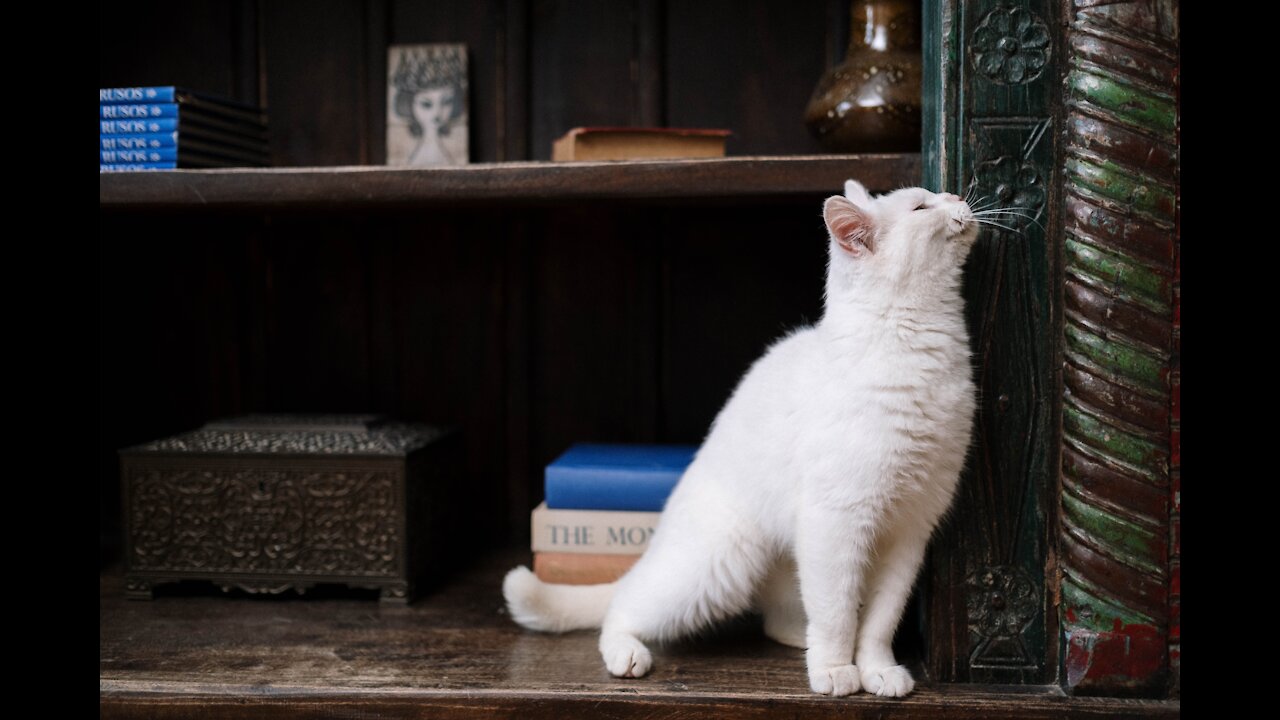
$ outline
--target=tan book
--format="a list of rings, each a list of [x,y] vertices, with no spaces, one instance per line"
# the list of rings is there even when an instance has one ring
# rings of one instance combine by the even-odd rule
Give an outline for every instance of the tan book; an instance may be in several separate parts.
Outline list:
[[[532,511],[531,519],[532,549],[535,552],[586,553],[596,554],[637,555],[644,552],[656,528],[661,513],[654,512],[548,509],[545,501]]]
[[[552,161],[561,161],[696,158],[724,157],[726,139],[730,134],[729,130],[713,129],[588,127],[577,127],[553,142]]]
[[[630,555],[541,552],[534,552],[534,572],[539,579],[547,583],[582,585],[600,584],[614,582],[627,572],[640,556]]]

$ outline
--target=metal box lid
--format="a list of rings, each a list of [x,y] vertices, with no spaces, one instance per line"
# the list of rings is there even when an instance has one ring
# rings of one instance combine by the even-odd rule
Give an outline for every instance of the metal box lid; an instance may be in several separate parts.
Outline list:
[[[168,454],[370,456],[403,457],[447,434],[447,429],[427,425],[394,422],[382,415],[366,414],[251,414],[212,421],[193,431],[123,449],[122,454]]]

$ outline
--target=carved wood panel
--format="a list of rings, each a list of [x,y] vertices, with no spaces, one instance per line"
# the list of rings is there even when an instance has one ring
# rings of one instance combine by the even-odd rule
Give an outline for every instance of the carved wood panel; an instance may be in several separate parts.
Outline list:
[[[974,442],[955,508],[933,543],[929,579],[929,667],[934,680],[1037,684],[1051,679],[1054,625],[1046,579],[1054,461],[1055,331],[1054,239],[1047,231],[1055,215],[1055,87],[1062,50],[1056,28],[1057,6],[1049,2],[963,2],[937,0],[925,3],[925,183],[933,189],[978,197],[974,204],[1015,209],[1018,214],[992,218],[1005,227],[985,227],[966,267],[965,294],[979,396]]]

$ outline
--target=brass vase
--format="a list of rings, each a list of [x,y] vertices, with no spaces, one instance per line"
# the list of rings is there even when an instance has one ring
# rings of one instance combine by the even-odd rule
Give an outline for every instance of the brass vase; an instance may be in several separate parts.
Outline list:
[[[854,0],[851,4],[851,31],[845,60],[827,72],[817,85],[805,113],[806,123],[825,148],[832,152],[919,152],[921,140],[922,65],[920,27],[920,5],[918,0]]]

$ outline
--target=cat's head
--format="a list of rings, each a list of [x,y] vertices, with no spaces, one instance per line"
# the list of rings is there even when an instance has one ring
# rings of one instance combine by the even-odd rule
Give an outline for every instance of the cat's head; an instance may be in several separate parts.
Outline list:
[[[845,195],[828,197],[824,205],[824,217],[830,236],[829,290],[851,290],[873,284],[887,291],[915,295],[927,295],[952,291],[958,281],[961,268],[978,235],[979,224],[972,211],[962,198],[952,194],[935,193],[922,188],[906,188],[873,198],[859,181],[849,180],[845,186]]]

